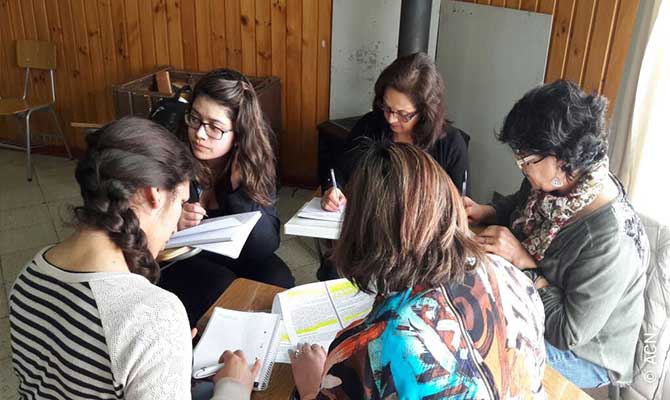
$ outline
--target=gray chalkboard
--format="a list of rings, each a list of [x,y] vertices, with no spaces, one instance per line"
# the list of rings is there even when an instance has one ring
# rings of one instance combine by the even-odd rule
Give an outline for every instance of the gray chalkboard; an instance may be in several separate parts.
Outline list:
[[[470,163],[470,191],[474,199],[481,202],[489,201],[494,190],[504,194],[516,191],[523,177],[515,164],[511,150],[497,141],[493,135],[502,125],[504,117],[514,104],[526,91],[543,82],[551,29],[551,15],[448,0],[443,0],[441,6],[436,55],[436,63],[445,80],[448,115],[457,126],[472,135],[469,149]]]

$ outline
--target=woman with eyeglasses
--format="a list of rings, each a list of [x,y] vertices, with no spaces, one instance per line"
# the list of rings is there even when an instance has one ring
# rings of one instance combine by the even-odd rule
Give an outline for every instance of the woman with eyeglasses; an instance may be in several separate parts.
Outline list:
[[[166,268],[159,284],[176,294],[185,305],[192,326],[235,278],[242,277],[284,287],[293,287],[294,279],[286,264],[274,253],[279,246],[280,238],[279,229],[280,225],[275,206],[275,157],[271,143],[273,134],[265,120],[252,84],[245,76],[235,70],[221,69],[209,72],[195,85],[190,109],[185,118],[187,140],[193,154],[206,167],[205,172],[191,187],[191,199],[183,207],[178,226],[179,230],[198,225],[205,218],[255,211],[260,211],[262,215],[249,236],[238,259],[234,259],[206,251]]]
[[[432,59],[424,53],[416,53],[411,55],[398,58],[382,71],[375,84],[372,111],[363,116],[355,125],[347,140],[343,151],[333,163],[327,168],[321,170],[321,187],[322,191],[321,206],[325,211],[336,211],[342,209],[346,204],[345,186],[360,159],[365,142],[371,141],[376,142],[410,143],[429,153],[447,173],[460,191],[465,191],[467,184],[468,157],[465,133],[452,125],[446,118],[446,107],[443,97],[443,81]],[[329,258],[324,258],[317,272],[318,279],[323,280],[337,278],[338,274]],[[332,242],[323,242],[325,255],[332,253]],[[332,181],[329,167],[333,169],[337,186]]]
[[[339,210],[346,202],[346,197],[342,190],[349,178],[361,154],[360,145],[365,138],[378,142],[387,141],[413,144],[429,153],[447,173],[460,191],[465,187],[466,173],[468,166],[467,148],[464,133],[450,124],[446,117],[446,107],[443,97],[443,81],[432,59],[424,53],[417,53],[398,58],[381,73],[375,84],[374,90],[375,95],[371,111],[362,117],[353,128],[342,155],[332,164],[338,187],[334,187],[330,173],[321,177],[322,199],[322,209],[329,211]]]
[[[543,301],[546,316],[545,333],[548,363],[580,387],[597,387],[611,383],[623,384],[631,382],[635,349],[644,311],[643,293],[649,254],[648,240],[640,220],[627,199],[622,186],[608,168],[606,115],[607,101],[603,96],[586,94],[572,82],[558,81],[531,90],[517,102],[506,118],[498,139],[513,148],[517,164],[525,176],[519,192],[493,201],[490,205],[479,205],[466,197],[466,209],[471,222],[496,225],[488,227],[476,238],[486,251],[503,257],[532,277]]]

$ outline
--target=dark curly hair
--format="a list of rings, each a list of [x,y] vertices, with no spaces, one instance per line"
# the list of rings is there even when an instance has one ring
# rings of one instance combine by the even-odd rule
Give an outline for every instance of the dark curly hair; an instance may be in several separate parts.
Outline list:
[[[446,106],[443,99],[444,84],[441,75],[437,72],[435,64],[431,58],[424,53],[416,53],[406,56],[400,57],[383,70],[374,86],[375,96],[373,103],[373,110],[378,113],[382,112],[380,108],[386,89],[391,87],[409,97],[419,113],[419,120],[412,134],[415,145],[425,150],[431,148],[437,140],[444,135],[443,127],[446,121]]]
[[[156,284],[160,274],[158,266],[147,246],[147,238],[139,223],[137,216],[130,206],[130,200],[137,190],[144,187],[156,187],[170,191],[175,190],[178,185],[195,177],[199,170],[199,165],[186,146],[178,138],[156,123],[145,119],[134,117],[127,117],[111,123],[86,136],[87,150],[84,158],[77,163],[75,174],[83,200],[83,205],[74,208],[74,222],[77,226],[101,230],[107,233],[110,239],[123,251],[124,257],[130,271],[139,274]]]
[[[562,168],[569,177],[578,171],[582,172],[587,171],[607,155],[607,142],[608,130],[606,124],[606,117],[608,102],[605,97],[594,94],[586,94],[572,81],[558,80],[552,83],[540,86],[529,91],[516,103],[505,119],[503,129],[496,135],[500,141],[509,145],[515,152],[523,154],[535,154],[543,156],[553,156],[563,162]]]
[[[209,175],[202,182],[217,185],[230,165],[230,161],[237,159],[241,175],[241,188],[252,200],[261,205],[268,206],[273,203],[276,176],[275,165],[276,160],[273,148],[274,134],[266,120],[260,106],[260,102],[250,81],[240,72],[230,69],[217,69],[207,73],[196,84],[193,91],[191,105],[201,95],[206,95],[219,104],[229,109],[232,114],[228,116],[234,124],[235,138],[235,143],[228,158],[229,162],[223,171],[209,171]]]

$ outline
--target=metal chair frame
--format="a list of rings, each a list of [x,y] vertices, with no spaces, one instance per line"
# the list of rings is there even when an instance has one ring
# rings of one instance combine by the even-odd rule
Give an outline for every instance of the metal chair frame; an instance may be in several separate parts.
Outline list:
[[[31,146],[31,117],[34,112],[41,111],[49,111],[53,118],[59,133],[62,139],[69,158],[72,159],[72,155],[54,107],[56,99],[54,73],[56,67],[55,62],[55,45],[48,42],[44,42],[24,40],[16,41],[17,66],[25,68],[25,74],[22,97],[18,98],[8,98],[4,99],[0,98],[0,102],[10,100],[18,100],[25,107],[19,107],[14,111],[9,111],[3,115],[13,115],[20,119],[24,120],[23,130],[26,136],[26,145],[23,146],[5,143],[0,143],[0,147],[26,151],[27,180],[32,181],[31,154],[31,149],[36,146]],[[27,102],[31,69],[49,70],[51,99],[48,103],[32,105]],[[49,54],[46,60],[39,60],[46,56],[43,54],[36,54],[40,51],[45,51],[45,49],[54,53],[49,61]]]

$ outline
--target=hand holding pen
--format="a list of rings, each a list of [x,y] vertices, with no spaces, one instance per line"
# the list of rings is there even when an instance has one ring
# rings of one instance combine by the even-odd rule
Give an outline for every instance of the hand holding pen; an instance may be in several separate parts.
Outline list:
[[[182,212],[178,224],[178,230],[181,230],[195,226],[200,224],[203,218],[207,216],[206,210],[198,203],[184,203],[182,208]]]
[[[334,170],[331,168],[330,172],[331,176],[331,181],[334,185],[326,191],[322,196],[321,201],[321,206],[324,210],[333,212],[340,211],[346,204],[346,198],[342,192],[338,187],[335,176]]]

